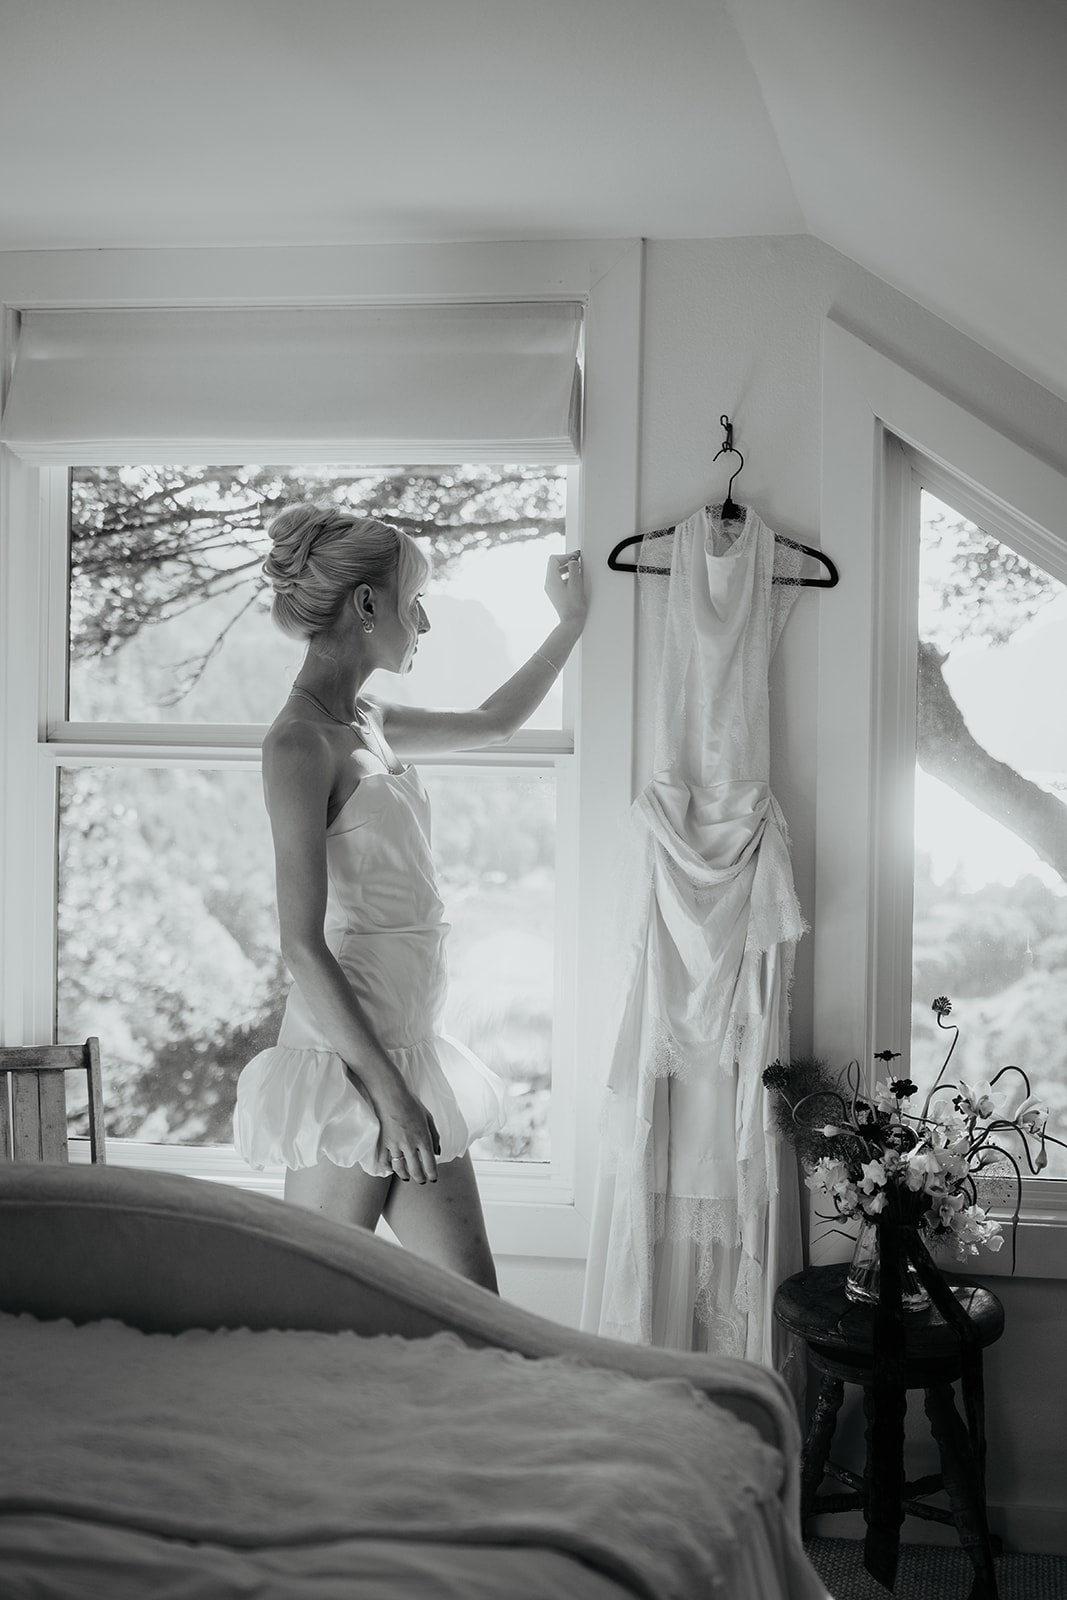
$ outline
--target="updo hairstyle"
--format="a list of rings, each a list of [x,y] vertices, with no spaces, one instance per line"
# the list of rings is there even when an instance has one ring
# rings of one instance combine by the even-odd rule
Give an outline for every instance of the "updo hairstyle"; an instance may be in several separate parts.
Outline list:
[[[396,573],[398,602],[401,613],[425,582],[430,570],[429,560],[413,540],[397,528],[373,518],[361,518],[332,505],[309,503],[288,506],[274,517],[267,528],[273,546],[261,569],[273,586],[272,620],[288,636],[306,641],[333,625],[356,587],[364,583],[380,591]]]

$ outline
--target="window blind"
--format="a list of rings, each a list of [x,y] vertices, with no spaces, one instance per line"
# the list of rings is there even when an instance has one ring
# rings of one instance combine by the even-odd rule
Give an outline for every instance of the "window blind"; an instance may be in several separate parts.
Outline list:
[[[578,459],[581,393],[578,357],[582,307],[574,302],[283,308],[163,308],[27,310],[22,316],[0,438],[21,457],[37,465],[238,462],[339,462],[572,461]]]

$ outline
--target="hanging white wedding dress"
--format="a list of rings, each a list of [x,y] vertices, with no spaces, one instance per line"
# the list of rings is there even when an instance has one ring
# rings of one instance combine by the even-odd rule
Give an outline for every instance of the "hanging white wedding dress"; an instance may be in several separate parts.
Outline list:
[[[704,1349],[774,1363],[772,1300],[778,1282],[801,1265],[797,1180],[793,1150],[777,1136],[760,1074],[768,1063],[788,1055],[788,1006],[794,947],[804,927],[793,884],[784,820],[769,787],[768,666],[797,590],[801,554],[780,543],[752,510],[723,526],[720,506],[701,509],[667,536],[642,541],[639,565],[670,570],[670,576],[642,576],[642,647],[659,654],[653,777],[632,808],[620,953],[619,1029],[612,1058],[582,1326],[609,1336],[685,1349]]]

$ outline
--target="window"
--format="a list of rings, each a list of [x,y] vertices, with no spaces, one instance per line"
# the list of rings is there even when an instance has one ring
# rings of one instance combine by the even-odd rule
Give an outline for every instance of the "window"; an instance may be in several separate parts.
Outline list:
[[[815,1054],[829,1061],[872,1060],[877,1049],[897,1049],[915,1081],[940,1068],[946,1036],[935,1037],[929,1004],[947,992],[962,1030],[958,1061],[976,1073],[1016,1062],[1054,1112],[1050,1130],[1062,1125],[1064,1092],[1063,1027],[1056,1014],[1064,895],[1052,859],[1035,842],[1023,811],[1062,821],[1064,757],[1056,750],[1056,658],[1037,664],[1054,641],[1067,585],[1067,550],[1062,519],[1067,477],[1040,452],[1017,443],[1024,417],[1035,438],[1057,422],[1054,406],[1046,417],[1021,378],[1014,395],[986,393],[986,414],[1005,416],[998,428],[830,318],[824,334],[823,542],[839,561],[846,602],[822,619],[818,675],[816,885],[813,925]],[[1016,1270],[1024,1276],[1067,1276],[1067,1168],[1056,1151],[1044,1178],[1025,1178]],[[944,370],[944,384],[962,394],[1002,379],[1001,369],[987,375],[969,350],[954,350],[962,371]],[[992,758],[1003,763],[1000,783],[986,787],[984,812],[975,791],[965,796],[966,752],[988,779]],[[943,691],[925,670],[919,689],[920,641],[945,653]],[[949,722],[932,735],[931,710],[952,711],[946,693],[976,743],[977,753]],[[1010,1252],[980,1258],[983,1274],[1011,1271]],[[1019,780],[1028,804],[1009,818],[1002,800]],[[813,1240],[813,1256],[827,1260],[836,1243]]]
[[[190,815],[221,798],[261,823],[258,741],[289,679],[281,636],[250,608],[199,672],[216,631],[163,653],[165,623],[156,625],[166,687],[123,676],[149,635],[116,652],[102,628],[100,642],[115,658],[102,674],[83,646],[78,572],[72,594],[67,564],[72,465],[84,487],[105,462],[109,473],[162,462],[311,463],[315,471],[357,457],[363,474],[399,463],[547,464],[558,496],[564,479],[550,464],[567,462],[567,531],[595,573],[622,530],[636,528],[643,244],[633,240],[203,251],[10,254],[0,260],[3,347],[0,492],[0,1035],[9,1045],[53,1038],[57,1020],[57,808],[75,806],[82,787],[115,797],[106,822],[114,842],[155,784],[188,785]],[[599,583],[579,656],[565,674],[564,698],[504,747],[422,771],[435,788],[439,842],[445,846],[451,794],[514,795],[541,849],[540,866],[520,850],[482,859],[484,903],[471,928],[469,973],[496,948],[490,921],[520,867],[539,909],[529,928],[539,937],[551,915],[554,944],[529,966],[515,1008],[538,1006],[552,961],[552,1075],[548,1149],[532,1139],[523,1160],[483,1158],[479,1180],[495,1254],[583,1257],[592,1205],[594,1165],[578,1156],[594,1148],[613,984],[602,957],[609,931],[618,847],[632,796],[633,592],[630,584]],[[277,1193],[277,1179],[252,1173],[221,1147],[128,1140],[114,1155]],[[209,711],[210,685],[260,624],[270,640],[272,684],[248,674],[225,691],[243,704],[236,713]],[[512,1035],[503,1058],[530,1113],[546,1099],[526,1046],[544,1050],[545,1026],[522,1023],[522,1051]],[[206,861],[188,871],[185,914],[198,899],[225,932],[237,908],[221,906]],[[433,622],[440,641],[463,582],[478,578],[475,556],[444,573]],[[113,925],[83,915],[81,933],[102,966]],[[470,883],[454,884],[453,970],[459,958],[459,909],[476,906]],[[119,613],[138,599],[120,591],[135,575],[129,565],[112,573]],[[523,543],[493,551],[494,572],[524,560]],[[67,696],[68,601],[77,649]],[[256,1005],[222,1021],[238,1036]],[[201,956],[191,958],[200,978],[223,979]],[[199,1112],[180,1137],[206,1137]],[[165,703],[177,677],[184,679],[181,702]],[[233,836],[234,848],[259,855],[250,838]],[[231,965],[231,994],[245,982]],[[106,829],[89,842],[104,853]]]
[[[108,1136],[151,1145],[228,1147],[235,1077],[246,1060],[275,1039],[288,982],[278,950],[270,841],[255,758],[261,733],[284,699],[304,651],[273,627],[260,568],[268,546],[263,526],[282,504],[315,497],[397,521],[431,546],[435,571],[425,601],[432,625],[411,675],[371,683],[384,697],[437,706],[476,704],[523,661],[554,620],[541,591],[546,557],[565,548],[567,473],[561,466],[132,468],[77,468],[69,476],[68,716],[82,743],[76,767],[59,762],[57,1036],[103,1038]],[[484,1058],[508,1084],[508,1125],[474,1148],[481,1160],[551,1162],[557,923],[572,910],[556,896],[557,766],[573,749],[558,685],[522,735],[521,758],[505,750],[423,769],[433,806],[435,847],[449,922],[450,1007],[443,1026]]]
[[[918,646],[912,954],[912,1077],[931,1082],[943,1060],[945,1037],[929,1007],[934,996],[950,996],[962,1030],[952,1067],[970,1081],[990,1080],[1009,1062],[1028,1070],[1036,1095],[1052,1109],[1047,1131],[1067,1141],[1067,738],[1054,706],[1054,686],[1067,682],[1067,586],[923,487],[919,495]],[[1067,1177],[1067,1151],[1050,1145],[1046,1177]]]

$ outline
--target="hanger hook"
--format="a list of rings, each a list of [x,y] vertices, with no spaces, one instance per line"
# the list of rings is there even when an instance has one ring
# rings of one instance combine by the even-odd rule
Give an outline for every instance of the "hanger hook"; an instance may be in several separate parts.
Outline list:
[[[723,454],[728,453],[735,455],[738,459],[738,464],[731,477],[725,498],[724,505],[728,506],[732,505],[732,491],[734,482],[744,465],[744,458],[742,454],[733,443],[733,426],[727,414],[721,414],[720,423],[724,430],[724,441],[714,457],[713,461]]]
[[[717,460],[723,453],[730,453],[736,455],[743,466],[744,458],[733,442],[733,425],[726,413],[720,416],[720,423],[724,430],[724,441],[712,459]],[[732,476],[736,477],[741,469],[740,465]]]

